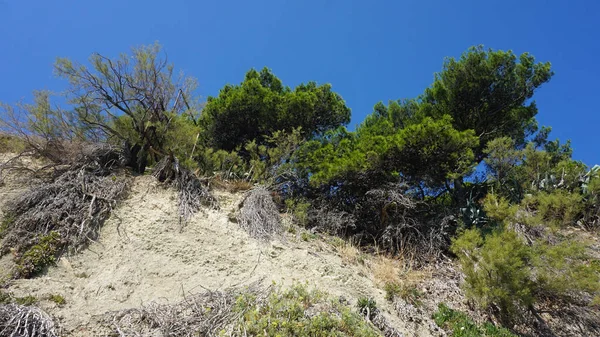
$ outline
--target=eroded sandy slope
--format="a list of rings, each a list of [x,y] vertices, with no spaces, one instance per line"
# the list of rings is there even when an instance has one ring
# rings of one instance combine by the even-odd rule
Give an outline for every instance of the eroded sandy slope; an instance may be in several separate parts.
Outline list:
[[[286,284],[296,281],[304,282],[337,296],[343,296],[353,303],[360,296],[374,297],[392,324],[408,335],[428,335],[431,328],[401,321],[363,267],[344,263],[333,247],[319,240],[304,241],[295,235],[289,234],[270,243],[261,243],[251,238],[228,218],[228,213],[236,208],[242,195],[218,193],[222,210],[200,213],[180,231],[174,191],[159,186],[152,177],[145,176],[135,178],[128,198],[114,212],[101,231],[99,241],[91,244],[89,248],[79,254],[63,258],[43,276],[28,280],[16,280],[9,289],[18,296],[31,295],[41,299],[51,294],[61,294],[68,303],[61,308],[50,301],[40,301],[40,306],[59,319],[65,333],[76,335],[89,335],[95,333],[94,321],[105,312],[140,306],[151,301],[179,301],[184,294],[202,291],[206,288],[212,290],[247,284],[258,279]]]

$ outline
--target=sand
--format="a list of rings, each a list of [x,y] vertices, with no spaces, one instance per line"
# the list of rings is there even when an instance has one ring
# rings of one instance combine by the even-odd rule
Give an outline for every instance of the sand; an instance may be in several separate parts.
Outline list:
[[[237,224],[230,221],[228,214],[236,209],[243,195],[217,192],[222,210],[209,210],[199,213],[182,228],[178,222],[176,192],[160,185],[150,176],[134,177],[128,198],[118,206],[101,230],[98,242],[92,243],[89,248],[75,255],[63,257],[43,275],[33,279],[15,280],[9,288],[17,296],[33,295],[41,300],[38,305],[58,319],[65,335],[81,336],[93,335],[97,328],[96,323],[106,312],[137,307],[152,302],[175,302],[181,300],[185,294],[245,285],[262,278],[266,284],[273,282],[286,286],[296,282],[305,282],[334,296],[343,296],[354,304],[359,296],[369,296],[375,299],[390,323],[408,336],[416,335],[425,336],[431,334],[428,326],[417,327],[401,321],[392,305],[385,301],[383,291],[377,288],[364,266],[346,264],[332,245],[318,239],[303,240],[299,234],[289,233],[268,243],[258,241],[248,236]],[[44,298],[58,294],[65,298],[67,304],[61,307]]]

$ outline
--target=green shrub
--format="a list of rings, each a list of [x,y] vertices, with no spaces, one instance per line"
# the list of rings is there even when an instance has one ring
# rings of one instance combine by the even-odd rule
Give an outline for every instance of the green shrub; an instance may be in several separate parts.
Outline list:
[[[311,206],[310,202],[300,199],[286,199],[285,204],[288,211],[291,212],[295,219],[299,225],[304,226],[308,223],[308,211]]]
[[[11,297],[10,293],[4,291],[0,289],[0,305],[5,304],[9,304],[11,301]]]
[[[401,293],[402,289],[401,285],[399,283],[395,282],[387,282],[384,286],[384,290],[386,294],[385,299],[390,302],[393,302],[396,297]]]
[[[592,259],[586,254],[586,247],[581,243],[576,241],[568,240],[552,245],[540,241],[536,242],[532,248],[532,265],[535,271],[537,292],[540,295],[546,295],[565,298],[567,300],[572,293],[577,292],[586,292],[592,294],[597,294],[600,290],[600,261]]]
[[[433,318],[438,326],[452,333],[452,336],[459,337],[477,337],[481,336],[498,337],[511,337],[516,335],[504,328],[499,328],[490,323],[486,323],[481,326],[477,325],[473,320],[463,313],[449,308],[446,304],[440,303],[436,312],[434,313]]]
[[[513,230],[499,230],[484,237],[479,230],[473,229],[463,232],[453,240],[451,248],[458,258],[466,277],[464,286],[466,295],[484,307],[495,305],[499,310],[500,318],[508,322],[513,320],[518,311],[528,309],[540,299],[560,297],[568,301],[577,293],[585,292],[595,296],[600,292],[600,263],[587,256],[584,244],[573,241],[562,241],[554,245],[537,239],[530,247]]]
[[[17,137],[13,136],[0,134],[0,153],[19,153],[25,150],[27,146],[27,143],[21,139]]]
[[[58,232],[52,231],[47,235],[42,237],[37,244],[28,249],[17,261],[17,271],[19,277],[26,278],[33,276],[42,271],[45,267],[54,263],[57,255],[59,252],[63,244],[60,234]]]
[[[546,192],[539,193],[532,197],[526,198],[523,202],[529,209],[536,209],[536,221],[541,224],[544,224],[553,228],[561,228],[569,225],[573,225],[583,210],[583,200],[581,195],[577,193],[572,193],[562,190],[556,190],[550,193]]]
[[[242,295],[238,297],[234,310],[243,315],[236,327],[238,331],[243,331],[244,335],[255,336],[381,336],[375,328],[346,306],[337,301],[328,299],[327,294],[315,290],[309,291],[305,285],[295,285],[288,290],[284,291],[279,289],[273,292],[264,304],[259,305],[254,296]]]
[[[533,303],[533,288],[531,272],[527,265],[531,252],[525,243],[512,231],[498,231],[488,236],[484,239],[478,229],[472,229],[465,231],[453,241],[451,249],[459,258],[462,269],[465,274],[465,287],[466,295],[475,300],[484,307],[494,304],[498,306],[502,318],[509,320],[514,316],[516,310],[521,307],[527,307]]]
[[[37,298],[31,295],[26,296],[22,297],[15,297],[12,293],[1,290],[0,291],[0,305],[10,304],[13,303],[21,305],[28,306],[33,305],[37,303]]]

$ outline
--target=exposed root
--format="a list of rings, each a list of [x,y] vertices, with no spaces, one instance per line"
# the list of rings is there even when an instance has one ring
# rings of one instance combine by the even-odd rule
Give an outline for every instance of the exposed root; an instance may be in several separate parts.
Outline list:
[[[8,304],[6,305],[0,305],[0,336],[18,336],[41,337],[54,337],[58,336],[57,330],[51,317],[39,308],[32,306],[25,306],[14,304]]]
[[[115,167],[119,168],[119,155],[113,147],[97,145],[85,147],[77,156],[72,164],[62,168],[56,177],[47,182],[33,188],[9,202],[4,210],[7,224],[6,234],[2,242],[2,254],[12,247],[18,255],[39,242],[40,238],[54,232],[58,234],[61,247],[67,247],[75,251],[83,247],[97,237],[98,230],[109,215],[116,202],[122,198],[126,190],[127,178],[122,175],[115,174]]]
[[[262,240],[270,240],[273,235],[281,233],[283,230],[281,222],[281,218],[277,206],[273,200],[270,192],[263,187],[256,187],[248,192],[240,205],[239,213],[237,219],[241,227],[253,237]]]
[[[173,156],[165,156],[156,166],[152,175],[160,181],[172,184],[177,190],[179,195],[179,199],[178,203],[180,219],[186,222],[197,212],[204,206],[215,209],[219,209],[218,201],[211,193],[204,182],[188,169],[181,167],[177,158]]]

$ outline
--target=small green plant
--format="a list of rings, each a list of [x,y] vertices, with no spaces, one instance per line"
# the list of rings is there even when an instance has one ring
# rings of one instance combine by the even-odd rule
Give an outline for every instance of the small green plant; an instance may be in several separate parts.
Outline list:
[[[0,290],[0,305],[3,304],[9,304],[11,301],[11,294],[2,290]]]
[[[65,299],[62,295],[57,294],[53,294],[48,296],[48,300],[49,300],[57,304],[57,305],[62,307],[63,306],[66,304],[66,300]]]
[[[48,265],[55,263],[56,256],[59,252],[62,245],[61,235],[57,232],[53,231],[47,235],[42,237],[37,244],[33,246],[23,254],[23,255],[17,262],[17,268],[18,276],[24,278],[31,277],[40,272]]]
[[[306,231],[303,231],[301,234],[301,236],[302,240],[307,242],[311,240],[313,240],[317,238],[317,235],[315,234],[310,233]]]
[[[399,283],[395,282],[387,282],[384,286],[384,291],[386,292],[385,299],[390,302],[393,302],[396,297],[401,293],[402,289],[401,285]]]
[[[473,320],[464,313],[450,309],[445,303],[440,303],[437,311],[433,314],[433,318],[436,324],[456,337],[513,337],[517,336],[504,328],[499,328],[490,323],[486,323],[481,326],[477,325]]]
[[[31,295],[27,295],[29,296],[21,297],[15,297],[13,301],[14,303],[25,306],[30,306],[36,304],[38,300],[37,298]]]
[[[290,224],[287,230],[288,232],[289,233],[295,235],[297,233],[296,226],[294,224]]]
[[[301,337],[318,336],[353,336],[368,337],[381,336],[375,328],[347,306],[336,300],[330,299],[325,293],[314,290],[308,290],[306,285],[293,285],[289,290],[283,291],[279,288],[272,292],[268,298],[260,304],[255,295],[243,294],[237,298],[234,310],[242,315],[236,327],[237,331],[243,331],[246,336],[297,336]]]
[[[375,300],[369,297],[360,297],[357,302],[357,304],[358,312],[363,316],[371,320],[377,315],[378,311],[377,304]]]
[[[413,285],[411,286],[403,285],[399,283],[395,282],[389,282],[384,285],[384,290],[386,293],[385,297],[387,301],[393,302],[396,297],[400,297],[406,302],[419,307],[422,303],[420,299],[423,295],[423,293],[417,289],[417,287]]]
[[[0,220],[0,239],[1,239],[5,236],[6,232],[10,226],[10,225],[14,223],[15,219],[14,215],[10,213],[3,215],[1,222]]]
[[[0,153],[19,153],[27,148],[27,143],[22,139],[15,136],[0,134]]]
[[[88,278],[89,276],[86,272],[82,272],[80,273],[75,273],[74,276],[78,278]]]

